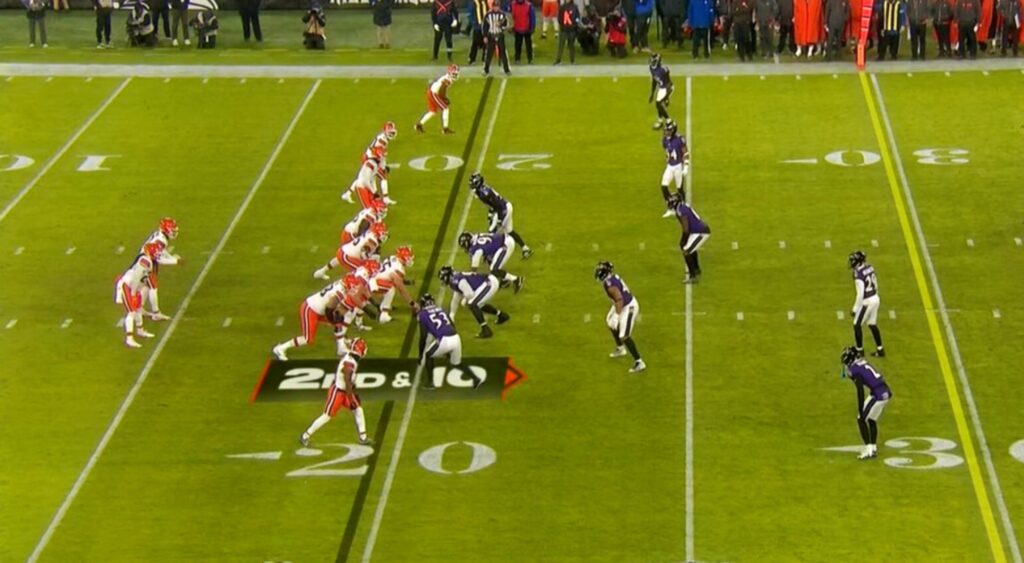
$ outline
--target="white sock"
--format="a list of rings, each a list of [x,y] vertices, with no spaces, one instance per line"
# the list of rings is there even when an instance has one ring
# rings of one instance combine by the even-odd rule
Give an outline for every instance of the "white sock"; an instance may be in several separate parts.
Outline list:
[[[360,438],[362,439],[366,437],[366,424],[365,419],[364,412],[362,407],[357,407],[353,412],[354,419],[357,431]]]
[[[518,278],[519,277],[506,273],[504,280],[509,283],[514,283]]]
[[[421,118],[419,122],[420,126],[426,124],[429,120],[433,118],[435,114],[434,112],[426,112]]]
[[[442,112],[441,116],[442,120],[442,125],[444,128],[448,128],[449,122],[449,109],[445,108]]]
[[[322,414],[312,422],[305,432],[305,434],[311,437],[312,435],[328,422],[332,418],[326,414]]]
[[[134,313],[128,313],[125,317],[124,321],[124,325],[126,336],[131,337],[134,333]]]
[[[135,319],[134,318],[136,330],[143,330],[143,319],[142,310],[141,308],[134,313]]]
[[[292,339],[286,341],[280,344],[285,351],[293,347],[304,346],[307,342],[305,336],[299,336]]]
[[[152,312],[157,313],[160,311],[159,303],[158,298],[158,288],[150,288],[148,292],[148,299],[150,306]]]

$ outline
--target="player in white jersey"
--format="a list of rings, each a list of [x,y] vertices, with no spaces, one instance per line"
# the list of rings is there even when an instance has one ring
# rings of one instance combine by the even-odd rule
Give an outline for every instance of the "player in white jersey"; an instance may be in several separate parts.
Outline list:
[[[170,317],[160,312],[158,293],[158,274],[160,265],[175,265],[183,262],[182,258],[167,251],[170,240],[176,239],[178,232],[178,226],[174,218],[166,217],[159,222],[159,228],[150,235],[139,250],[142,255],[145,244],[156,243],[162,245],[163,250],[154,265],[152,270],[146,278],[142,293],[143,304],[148,301],[150,308],[148,314],[150,318],[157,321],[168,320]]]
[[[299,347],[310,345],[314,342],[319,322],[330,323],[338,326],[338,316],[336,312],[345,297],[346,289],[342,280],[337,280],[306,298],[300,305],[300,324],[302,331],[302,335],[289,339],[274,346],[272,352],[280,361],[287,361],[286,351],[294,347]],[[339,351],[342,347],[341,336],[336,331]]]
[[[361,209],[354,218],[349,221],[342,229],[340,236],[340,244],[343,245],[357,238],[367,232],[375,223],[383,221],[387,211],[387,204],[380,200],[373,200],[371,207]]]
[[[424,132],[423,125],[439,112],[441,113],[442,129],[442,134],[455,134],[449,127],[449,111],[450,101],[447,93],[448,89],[458,77],[460,70],[456,64],[450,64],[446,73],[432,82],[426,93],[427,110],[415,126],[416,132]]]
[[[361,266],[366,260],[377,257],[380,247],[389,237],[386,224],[381,221],[373,224],[367,232],[352,241],[340,245],[334,257],[327,262],[324,266],[314,271],[313,278],[326,280],[330,278],[328,272],[333,269],[342,266],[350,272]]]
[[[375,151],[378,147],[383,150],[383,153],[386,157],[390,141],[397,137],[397,128],[394,122],[389,121],[384,124],[381,132],[376,135],[371,143],[364,152],[361,162],[365,162],[374,156]]]
[[[125,344],[132,349],[142,347],[133,336],[153,339],[154,335],[143,328],[142,304],[142,293],[146,285],[146,279],[152,272],[163,249],[162,243],[147,243],[128,269],[117,278],[115,284],[115,296],[114,301],[122,306],[125,312],[124,324],[125,332]]]
[[[380,308],[379,322],[384,325],[392,320],[391,312],[394,298],[396,293],[400,294],[414,312],[418,311],[418,306],[407,290],[405,278],[406,268],[412,266],[414,259],[414,254],[409,246],[401,246],[396,249],[396,253],[382,262],[380,272],[371,280],[370,287],[374,293],[383,293]]]
[[[342,195],[342,199],[350,203],[354,202],[351,194],[355,193],[364,208],[370,207],[374,199],[380,199],[390,205],[397,203],[389,197],[389,168],[386,163],[384,150],[379,147],[374,147],[372,157],[363,161],[355,179],[346,191]]]
[[[321,415],[317,417],[301,435],[298,441],[305,447],[309,447],[311,436],[332,419],[341,408],[349,409],[353,415],[358,437],[359,443],[363,445],[372,445],[367,433],[365,417],[358,394],[356,392],[356,377],[359,361],[366,355],[367,349],[366,342],[360,338],[355,338],[347,345],[347,351],[340,360]]]

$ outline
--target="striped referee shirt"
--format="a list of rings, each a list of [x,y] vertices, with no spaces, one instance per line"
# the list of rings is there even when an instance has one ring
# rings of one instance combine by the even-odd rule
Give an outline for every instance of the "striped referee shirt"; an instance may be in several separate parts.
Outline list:
[[[495,37],[502,35],[508,26],[508,20],[505,13],[499,10],[494,10],[487,13],[485,18],[483,31],[490,36]]]

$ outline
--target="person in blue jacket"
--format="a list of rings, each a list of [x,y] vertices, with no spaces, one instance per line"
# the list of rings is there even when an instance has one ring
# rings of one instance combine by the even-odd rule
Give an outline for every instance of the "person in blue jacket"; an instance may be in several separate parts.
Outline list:
[[[688,24],[693,29],[693,41],[692,54],[695,60],[698,56],[699,48],[703,44],[703,56],[705,59],[709,58],[710,31],[714,18],[714,5],[713,0],[690,0],[687,12],[687,21],[684,25]]]

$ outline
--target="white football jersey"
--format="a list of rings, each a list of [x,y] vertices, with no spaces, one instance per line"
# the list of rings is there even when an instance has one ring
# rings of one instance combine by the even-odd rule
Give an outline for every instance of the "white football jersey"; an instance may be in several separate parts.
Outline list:
[[[364,260],[368,258],[375,252],[379,245],[379,240],[371,232],[367,232],[342,246],[342,253],[350,257]]]
[[[347,365],[351,370],[353,379],[354,381],[358,368],[359,361],[358,357],[347,352],[339,361],[334,380],[334,386],[340,390],[345,391],[347,387],[344,374],[344,370]]]
[[[391,256],[384,260],[381,265],[381,269],[371,282],[370,286],[372,291],[377,291],[384,288],[390,288],[393,283],[393,280],[396,276],[404,282],[405,274],[405,267],[397,257]]]
[[[141,292],[145,283],[146,276],[151,272],[153,265],[151,258],[144,254],[139,254],[132,264],[120,277],[120,282],[125,284],[132,292]]]
[[[176,255],[171,254],[166,250],[169,246],[169,241],[166,235],[159,229],[155,231],[148,237],[139,251],[140,254],[144,252],[144,248],[146,244],[155,243],[160,244],[164,250],[157,258],[157,263],[161,264],[172,265],[177,264],[180,257]]]
[[[328,303],[333,295],[340,299],[343,298],[345,291],[342,282],[338,280],[326,286],[319,291],[309,296],[305,301],[309,308],[319,315],[326,316]]]
[[[371,225],[376,219],[376,211],[371,208],[364,208],[351,220],[346,224],[343,230],[350,235],[353,239],[362,234],[357,230],[364,220],[369,220]]]

